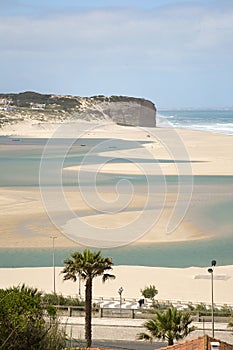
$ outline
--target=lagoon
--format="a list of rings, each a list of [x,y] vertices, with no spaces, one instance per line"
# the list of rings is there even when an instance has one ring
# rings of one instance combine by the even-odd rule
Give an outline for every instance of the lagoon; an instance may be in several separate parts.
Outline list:
[[[112,256],[116,265],[133,265],[174,267],[205,266],[215,257],[219,265],[227,265],[232,264],[233,234],[232,216],[233,212],[233,176],[193,176],[191,180],[188,176],[181,178],[184,183],[194,182],[193,197],[190,208],[187,214],[187,218],[203,231],[212,233],[212,237],[201,240],[186,242],[149,244],[139,245],[128,245],[124,247],[103,250],[104,254]],[[47,139],[20,139],[16,141],[9,137],[0,137],[0,162],[1,166],[0,183],[1,188],[10,188],[39,187],[39,173],[41,158]],[[51,248],[0,248],[0,267],[51,266],[52,262]],[[100,139],[82,139],[82,145],[77,141],[69,151],[64,161],[66,166],[71,166],[81,162],[85,157],[85,162],[102,162],[109,159],[102,154],[99,158],[97,154],[93,157],[86,157],[88,152]],[[126,178],[139,190],[146,184],[148,176],[134,175],[126,176],[123,171],[122,174],[98,174],[97,185],[107,190],[109,186],[116,186],[120,178]],[[157,176],[152,179],[157,187],[165,180],[166,185],[171,193],[177,187],[178,177],[174,175]],[[55,248],[56,265],[62,266],[63,260],[75,249],[71,248]],[[63,176],[63,187],[78,186],[76,174],[69,173]],[[59,150],[60,146],[52,150],[54,162],[59,158]],[[131,141],[125,142],[122,147],[119,139],[118,147],[126,149],[131,147]],[[49,180],[53,174],[51,158],[48,165]],[[88,187],[88,180],[82,185]],[[52,186],[50,182],[42,185]]]

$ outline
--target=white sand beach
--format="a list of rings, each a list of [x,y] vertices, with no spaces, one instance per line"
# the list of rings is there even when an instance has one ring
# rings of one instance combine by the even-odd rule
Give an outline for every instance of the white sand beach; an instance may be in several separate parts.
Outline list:
[[[121,286],[123,290],[122,298],[130,299],[135,298],[137,300],[141,297],[140,290],[149,285],[155,285],[158,290],[157,300],[161,301],[166,300],[179,302],[188,302],[199,303],[204,302],[210,305],[211,301],[210,275],[206,268],[193,267],[187,268],[166,268],[135,266],[114,266],[112,273],[116,276],[116,280],[111,280],[103,284],[101,278],[94,279],[93,296],[94,300],[102,298],[119,300],[118,290]],[[29,286],[35,287],[47,293],[53,292],[53,268],[47,267],[42,268],[0,268],[0,288],[22,285],[24,283]],[[233,288],[233,266],[216,266],[214,272],[214,297],[215,303],[220,305],[227,304],[233,306],[233,299],[231,291]],[[63,281],[63,277],[61,273],[62,267],[56,267],[56,292],[65,295],[78,296],[78,284],[71,281]],[[84,298],[84,286],[82,281],[81,286],[81,294]]]

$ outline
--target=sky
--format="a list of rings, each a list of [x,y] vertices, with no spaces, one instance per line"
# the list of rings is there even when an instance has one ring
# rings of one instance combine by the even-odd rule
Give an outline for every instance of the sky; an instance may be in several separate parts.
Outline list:
[[[61,0],[0,0],[0,93],[30,91],[66,95],[87,96],[100,95],[125,95],[145,98],[154,102],[158,108],[200,107],[233,107],[233,0]]]

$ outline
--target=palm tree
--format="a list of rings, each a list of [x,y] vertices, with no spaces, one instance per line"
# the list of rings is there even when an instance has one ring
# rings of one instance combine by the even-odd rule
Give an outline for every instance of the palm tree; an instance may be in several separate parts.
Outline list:
[[[145,340],[150,341],[154,338],[165,340],[168,342],[168,345],[173,345],[174,340],[178,340],[182,339],[190,333],[194,331],[195,327],[190,325],[192,321],[190,313],[186,311],[179,311],[174,307],[169,307],[165,312],[157,311],[155,317],[145,322],[144,327],[146,327],[150,334],[146,333],[142,333],[138,334],[137,339]]]
[[[91,325],[92,311],[92,286],[93,278],[98,276],[102,276],[103,283],[108,279],[116,278],[115,276],[105,272],[106,271],[112,270],[113,263],[111,258],[107,257],[106,258],[101,255],[101,251],[96,252],[92,252],[88,249],[85,249],[82,253],[78,252],[71,254],[72,259],[64,259],[65,266],[62,272],[64,275],[64,280],[68,280],[70,279],[76,282],[77,278],[80,276],[86,282],[85,285],[85,332],[86,346],[91,348],[92,338],[92,329]]]

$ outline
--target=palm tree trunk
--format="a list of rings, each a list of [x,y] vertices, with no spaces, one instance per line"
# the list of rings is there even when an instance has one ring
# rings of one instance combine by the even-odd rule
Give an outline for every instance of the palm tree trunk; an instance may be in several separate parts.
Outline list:
[[[168,338],[168,346],[175,344],[174,343],[173,338]]]
[[[92,341],[92,327],[91,323],[92,315],[92,278],[90,277],[88,277],[86,281],[85,292],[85,331],[86,347],[91,347]]]

